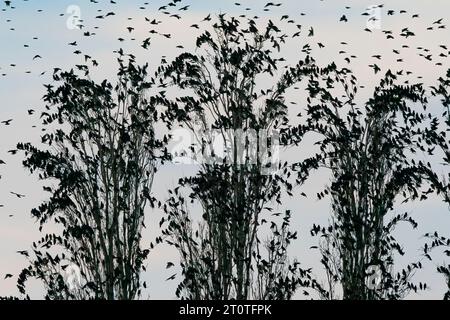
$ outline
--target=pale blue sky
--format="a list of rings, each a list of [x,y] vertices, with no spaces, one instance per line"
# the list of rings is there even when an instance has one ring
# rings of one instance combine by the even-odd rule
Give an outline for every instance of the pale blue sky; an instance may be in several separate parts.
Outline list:
[[[0,125],[0,158],[8,163],[0,168],[0,203],[6,206],[0,209],[0,295],[16,294],[14,279],[2,280],[6,273],[16,274],[26,263],[15,251],[29,248],[31,242],[38,237],[37,227],[30,218],[29,211],[45,198],[36,179],[21,169],[20,157],[13,157],[5,152],[13,148],[19,139],[27,141],[39,141],[39,131],[30,127],[36,119],[26,116],[28,108],[42,109],[43,84],[51,81],[50,75],[53,67],[70,68],[85,61],[72,52],[78,49],[98,60],[100,66],[92,75],[96,78],[113,77],[116,65],[113,50],[122,47],[135,54],[140,62],[148,62],[155,67],[163,54],[173,58],[182,51],[175,46],[182,43],[187,50],[193,49],[195,36],[201,32],[188,27],[192,24],[198,23],[209,13],[223,12],[237,14],[247,13],[246,7],[252,8],[249,14],[259,16],[263,20],[271,19],[286,28],[288,34],[294,34],[295,27],[279,20],[282,15],[287,14],[303,26],[303,35],[288,43],[281,53],[291,63],[299,58],[301,48],[306,42],[310,42],[319,63],[326,63],[333,60],[346,67],[345,57],[354,54],[358,56],[351,65],[361,82],[369,88],[379,79],[367,65],[376,63],[385,70],[389,68],[410,70],[424,78],[420,81],[429,84],[450,65],[447,56],[431,62],[419,56],[418,46],[429,48],[435,55],[445,51],[438,46],[449,42],[449,28],[431,32],[425,30],[432,22],[445,17],[450,10],[450,2],[446,0],[422,1],[414,0],[392,0],[381,10],[381,29],[370,33],[363,31],[368,19],[360,14],[369,6],[381,3],[366,0],[280,1],[283,5],[270,12],[262,11],[265,1],[254,0],[240,1],[243,6],[236,7],[233,1],[182,0],[181,5],[191,5],[190,10],[182,13],[183,19],[168,18],[155,10],[169,1],[150,1],[145,10],[139,9],[146,1],[117,1],[116,6],[105,0],[93,5],[89,0],[80,1],[12,0],[15,10],[0,11],[0,121],[14,117],[12,125],[8,127]],[[437,230],[450,236],[450,215],[447,208],[439,199],[432,197],[429,201],[397,207],[396,213],[408,211],[419,221],[420,229],[412,231],[404,227],[397,230],[400,242],[408,246],[407,256],[398,261],[403,263],[420,258],[421,237],[425,232]],[[293,227],[299,230],[300,237],[291,250],[291,255],[298,258],[304,265],[314,266],[318,275],[322,274],[317,255],[306,249],[317,241],[309,237],[309,230],[313,223],[326,223],[330,213],[328,201],[318,201],[312,196],[307,199],[300,197],[285,200],[282,209],[290,209],[294,212]],[[172,271],[165,271],[167,259],[176,260],[177,254],[170,248],[164,247],[156,251],[148,260],[148,271],[142,275],[150,285],[144,297],[173,299],[176,282],[164,282]],[[177,176],[195,173],[195,168],[189,166],[163,167],[155,179],[155,192],[164,199],[166,189],[176,186]],[[426,280],[431,287],[430,291],[409,298],[441,298],[444,291],[443,278],[435,272],[434,264],[428,264],[417,275],[417,280]],[[96,36],[86,37],[78,30],[70,30],[66,27],[67,15],[59,16],[70,5],[80,6],[85,31],[96,32]],[[141,41],[149,36],[150,26],[144,21],[144,16],[163,20],[158,30],[172,33],[172,40],[166,41],[154,36],[149,52],[140,47]],[[328,172],[321,170],[300,190],[312,195],[326,184],[329,178]],[[149,211],[145,241],[152,240],[160,213]],[[306,145],[301,149],[290,149],[282,154],[283,158],[291,160],[303,157],[312,149]],[[416,36],[407,39],[397,36],[405,26],[414,31]],[[34,298],[42,297],[40,286],[34,282],[30,287]],[[117,14],[102,21],[93,17],[113,10]],[[387,40],[381,30],[393,30],[396,40]],[[10,195],[9,190],[28,195],[20,201]],[[398,63],[392,49],[400,50],[405,62]],[[314,26],[315,38],[305,37],[310,26]],[[370,92],[361,89],[360,101],[364,100]],[[338,22],[343,13],[347,16],[349,23]],[[431,103],[431,112],[438,112],[439,105]],[[136,28],[131,34],[124,28],[130,25]],[[302,97],[293,95],[288,100],[301,101]],[[74,40],[79,44],[76,48],[66,45]],[[381,62],[371,56],[376,54],[384,56]],[[385,15],[390,8],[397,13],[393,16]],[[317,47],[318,40],[326,46],[323,50]],[[419,13],[421,18],[411,19],[414,13]],[[119,36],[128,39],[122,43],[118,41]],[[406,14],[398,14],[400,9],[408,10]],[[442,67],[434,65],[437,60],[443,63]],[[443,257],[437,257],[437,262],[445,261]],[[33,60],[38,53],[42,58]],[[338,54],[343,49],[347,54]],[[302,110],[293,110],[294,115]],[[341,45],[343,40],[349,45]],[[0,9],[5,7],[2,1]],[[402,48],[406,44],[411,48]]]

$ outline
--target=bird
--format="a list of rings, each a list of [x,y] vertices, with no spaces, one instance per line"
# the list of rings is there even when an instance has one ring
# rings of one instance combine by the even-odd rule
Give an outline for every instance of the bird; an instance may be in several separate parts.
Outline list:
[[[380,67],[379,66],[375,64],[372,64],[368,66],[372,68],[373,68],[373,69],[376,75],[379,71],[381,71]]]
[[[10,191],[12,192],[9,192],[13,195],[14,195],[18,198],[20,199],[25,197],[25,195]]]
[[[9,126],[13,120],[14,119],[10,119],[6,120],[0,122],[6,126]]]
[[[29,254],[27,250],[20,250],[22,251],[17,251],[17,253],[24,256],[29,257]]]
[[[12,278],[13,276],[13,275],[8,273],[8,274],[5,275],[4,279]]]
[[[166,279],[166,281],[173,280],[175,279],[176,275],[177,274],[174,274],[172,275]]]
[[[146,49],[150,46],[150,42],[151,38],[148,38],[144,40],[141,46],[145,49]]]

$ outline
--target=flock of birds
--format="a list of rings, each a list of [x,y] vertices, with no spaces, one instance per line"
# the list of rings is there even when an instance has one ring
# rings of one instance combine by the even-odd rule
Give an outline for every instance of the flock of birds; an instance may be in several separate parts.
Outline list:
[[[138,40],[135,35],[138,28],[133,22],[137,20],[132,17],[126,18],[129,23],[123,31],[124,34],[117,38],[118,44],[128,41],[135,41],[145,50],[149,49],[154,37],[172,38],[172,34],[158,31],[158,26],[164,24],[182,20],[187,11],[191,10],[194,4],[185,4],[183,0],[174,0],[156,9],[158,18],[143,17],[148,28],[148,37]],[[297,23],[295,15],[283,14],[279,16],[274,12],[282,9],[283,3],[268,2],[260,5],[259,10],[263,12],[261,16],[251,14],[254,10],[249,7],[243,7],[241,3],[235,2],[236,7],[242,7],[244,12],[238,17],[255,20],[260,19],[264,15],[270,14],[270,18],[292,26],[292,33],[284,37],[298,38],[303,35],[304,26]],[[79,45],[83,38],[92,38],[96,36],[102,26],[106,28],[106,24],[90,26],[80,17],[74,17],[81,32],[76,34],[76,40],[67,43],[73,54],[81,57],[86,65],[78,65],[79,69],[86,68],[89,62],[94,66],[98,66],[99,62],[89,54],[83,52]],[[407,39],[415,37],[417,31],[408,26],[399,30],[380,30],[387,40],[398,40],[394,43],[402,47],[391,50],[397,57],[396,62],[403,63],[402,50],[411,49]],[[434,65],[448,67],[449,49],[445,43],[439,45],[439,51],[422,46],[416,47],[417,55]],[[18,0],[14,1],[6,0],[0,13],[0,23],[6,22],[8,26],[6,31],[4,25],[0,25],[0,32],[10,32],[9,36],[14,37],[15,27],[11,26],[15,21],[11,18],[3,20],[5,15],[14,16]],[[0,81],[5,81],[9,75],[17,70],[17,63],[12,61],[8,62],[0,61]],[[406,10],[395,11],[391,9],[386,9],[382,4],[376,7],[388,16],[401,15],[405,16],[409,15],[412,20],[420,19],[420,15],[416,13],[410,13]],[[106,20],[117,15],[115,9],[97,9],[92,19],[97,22]],[[429,32],[447,29],[443,17],[430,22],[424,31]],[[347,13],[336,16],[336,23],[349,23],[354,17],[351,13],[351,6],[346,6],[342,9]],[[207,15],[194,24],[188,26],[192,29],[201,31],[204,25],[214,19],[214,13]],[[375,61],[368,66],[377,74],[382,68],[376,63],[384,58],[382,54],[375,54],[369,58]],[[316,41],[312,44],[306,43],[303,47],[303,52],[309,53],[315,45],[319,49],[326,48],[322,42]],[[338,52],[345,62],[349,63],[358,57],[342,49]],[[30,61],[35,64],[45,60],[44,54],[38,52],[30,53]],[[32,36],[29,43],[23,43],[24,50],[33,50],[36,41],[40,40],[42,36]],[[307,27],[306,38],[313,41],[317,33],[313,27]],[[150,2],[145,2],[137,8],[144,13],[150,12]],[[14,119],[0,120],[0,126],[10,126],[14,123]],[[369,21],[379,18],[371,15],[368,11],[356,14],[368,17]],[[401,68],[396,74],[409,76],[412,72]],[[10,191],[11,196],[21,199],[26,195]],[[369,34],[377,32],[363,25],[362,29]],[[109,0],[108,7],[113,8],[119,1]],[[35,109],[28,109],[27,114],[31,116],[35,113]],[[5,161],[0,158],[0,169],[6,165]],[[12,156],[16,154],[18,150],[13,149],[8,151]],[[89,0],[92,5],[99,4],[99,0]],[[339,46],[347,47],[349,43],[342,41]],[[68,13],[59,13],[60,17],[67,18]],[[184,49],[183,44],[176,44],[177,49]],[[308,14],[300,11],[297,15],[301,17]],[[41,76],[46,74],[47,70],[37,73]],[[44,9],[37,9],[38,13],[44,13]],[[32,74],[32,70],[26,70],[25,74]],[[7,274],[4,278],[9,278],[13,275]],[[162,19],[161,14],[166,17],[168,19]],[[26,251],[21,251],[20,254],[26,254]],[[22,2],[30,2],[30,0],[22,0]],[[1,203],[0,208],[5,207]]]
[[[145,49],[149,49],[153,37],[160,36],[170,39],[173,34],[160,32],[157,30],[157,26],[163,23],[172,23],[172,19],[178,20],[182,20],[184,14],[191,8],[191,4],[186,5],[181,2],[185,0],[174,0],[157,8],[157,13],[161,13],[169,18],[164,21],[153,18],[144,17],[150,29],[148,30],[149,36],[142,40],[140,46]],[[446,44],[441,44],[439,53],[434,57],[430,49],[422,47],[417,47],[418,55],[429,61],[434,63],[439,66],[443,66],[442,58],[448,58],[450,51]],[[416,31],[406,27],[396,33],[392,30],[381,30],[388,40],[400,40],[403,38],[407,39],[416,35]],[[77,27],[81,30],[84,37],[95,37],[100,26],[96,25],[89,29],[84,20],[75,16],[77,23]],[[129,24],[124,31],[125,35],[118,37],[116,41],[123,42],[128,40],[133,41],[138,41],[133,35],[137,28],[132,23],[136,18],[128,17]],[[293,38],[300,37],[302,30],[302,25],[296,23],[295,18],[283,13],[279,18],[280,22],[284,21],[290,24],[296,25],[296,29],[290,36]],[[412,19],[419,19],[420,15],[416,13],[410,13],[406,10],[401,10],[397,11],[390,9],[384,9],[385,6],[382,4],[375,7],[379,9],[383,9],[387,16],[402,15],[410,15]],[[105,20],[116,15],[115,11],[111,9],[106,11],[102,9],[97,9],[94,15],[95,20]],[[426,30],[431,31],[446,29],[443,18],[440,18],[430,23]],[[16,63],[12,62],[7,66],[0,66],[0,76],[5,77],[17,67]],[[83,54],[81,49],[76,48],[72,53],[76,55],[83,55],[85,62],[90,61],[94,66],[98,66],[98,61],[94,59],[88,54]],[[267,2],[261,9],[266,13],[276,8],[282,7],[282,3]],[[246,13],[239,15],[240,18],[247,18],[255,20],[259,19],[259,16],[249,14],[253,9],[247,6],[244,10]],[[208,14],[206,17],[197,23],[190,25],[190,28],[201,29],[201,24],[212,20],[212,15]],[[1,11],[6,12],[15,10],[14,1],[4,0],[5,7]],[[336,20],[343,23],[348,23],[351,18],[350,14],[346,13]],[[359,14],[368,17],[368,21],[378,19],[381,17],[371,16],[370,12],[367,10]],[[406,49],[410,48],[408,44],[403,44],[400,48],[392,50],[397,55],[401,55],[401,49]],[[42,54],[36,53],[32,55],[31,61],[35,62],[44,58]],[[144,2],[137,10],[150,10],[149,6],[150,2]],[[349,53],[344,59],[348,63],[358,57]],[[375,62],[369,66],[377,73],[381,70]],[[314,28],[310,26],[307,36],[314,37],[315,33]],[[78,41],[74,41],[67,44],[71,47],[78,47]],[[371,28],[367,27],[363,30],[369,33],[375,33]],[[117,4],[118,1],[109,0],[109,4],[113,6]],[[326,47],[322,42],[316,42],[319,48]],[[380,60],[383,56],[374,54],[373,58]],[[99,4],[99,0],[88,0],[93,4]],[[26,43],[23,48],[31,48],[33,45]],[[184,49],[183,44],[179,44],[175,47],[179,49]],[[60,13],[59,17],[67,17],[68,13]],[[10,27],[8,31],[12,32],[16,31],[15,27]],[[348,11],[353,8],[345,5],[344,9]],[[35,35],[32,39],[35,41],[41,38]],[[234,5],[240,7],[241,3],[235,1]],[[308,13],[300,12],[298,16],[304,16]],[[346,50],[340,50],[339,54],[346,54]],[[396,62],[403,62],[403,58],[399,57]],[[43,13],[44,9],[37,9],[38,13]],[[12,19],[7,19],[7,23],[13,23]],[[47,71],[41,71],[40,76],[44,75]],[[304,49],[309,50],[309,45],[305,45]],[[31,70],[26,70],[25,73],[31,74]],[[28,3],[31,0],[21,0]],[[342,45],[346,45],[346,42],[341,42]],[[127,35],[132,35],[127,40]]]

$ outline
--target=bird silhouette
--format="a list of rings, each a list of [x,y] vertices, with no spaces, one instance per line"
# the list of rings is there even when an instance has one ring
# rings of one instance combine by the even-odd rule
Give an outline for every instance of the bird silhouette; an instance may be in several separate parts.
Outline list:
[[[25,195],[14,192],[10,192],[11,194],[16,196],[16,197],[20,199],[25,197]]]

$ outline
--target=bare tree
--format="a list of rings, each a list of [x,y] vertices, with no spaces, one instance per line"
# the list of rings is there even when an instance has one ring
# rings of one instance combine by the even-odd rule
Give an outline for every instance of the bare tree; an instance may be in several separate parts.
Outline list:
[[[20,143],[17,148],[25,152],[26,158],[23,164],[31,173],[38,172],[41,179],[51,184],[43,188],[51,194],[50,199],[32,211],[32,215],[40,222],[41,228],[52,221],[62,228],[62,234],[47,234],[40,240],[34,243],[29,267],[23,270],[19,277],[18,288],[25,294],[25,281],[30,277],[40,278],[44,283],[47,291],[47,299],[134,299],[140,295],[141,289],[140,274],[149,251],[141,247],[141,234],[144,227],[144,212],[147,204],[154,202],[150,194],[158,159],[164,159],[163,144],[155,135],[154,125],[157,120],[156,100],[147,93],[155,81],[147,77],[147,66],[137,67],[132,58],[125,62],[122,53],[118,60],[120,65],[117,84],[112,84],[106,80],[98,84],[90,79],[88,70],[83,68],[84,77],[71,70],[67,72],[56,71],[53,77],[59,86],[48,85],[44,99],[47,104],[47,111],[42,113],[43,124],[48,132],[41,138],[44,148],[40,149],[28,143]]]
[[[444,166],[447,167],[450,165],[450,144],[449,140],[450,122],[450,95],[449,91],[450,85],[450,68],[447,72],[446,77],[440,77],[438,80],[438,85],[433,87],[431,92],[433,96],[440,97],[442,105],[444,108],[442,115],[444,121],[443,126],[443,130],[439,131],[438,126],[439,122],[437,118],[433,118],[433,126],[425,132],[426,138],[430,139],[430,141],[442,151],[443,156]],[[447,176],[440,179],[437,175],[430,171],[430,180],[437,189],[437,190],[442,196],[445,202],[450,205],[450,171]]]
[[[450,144],[449,140],[450,126],[450,68],[445,77],[438,78],[438,85],[432,87],[432,95],[441,98],[441,102],[444,109],[442,116],[444,120],[443,127],[439,126],[439,119],[434,117],[432,125],[424,134],[424,138],[430,141],[433,145],[433,151],[436,147],[442,152],[443,158],[443,165],[447,172],[447,176],[441,177],[434,171],[430,169],[424,170],[432,185],[436,189],[437,193],[442,196],[444,202],[448,205],[450,211],[450,170],[447,169],[450,165]],[[432,241],[424,246],[424,253],[427,258],[432,260],[430,253],[433,249],[439,248],[443,248],[445,256],[450,256],[450,237],[440,235],[436,232],[432,233],[427,233],[426,237]],[[437,267],[437,271],[443,275],[448,289],[444,296],[444,300],[450,300],[450,264],[446,265],[441,265]],[[430,151],[430,155],[434,154]]]
[[[293,187],[289,181],[290,167],[286,162],[278,164],[270,158],[275,157],[274,148],[282,139],[276,135],[277,131],[288,132],[287,108],[284,97],[286,90],[310,74],[317,71],[309,57],[286,70],[270,89],[258,89],[261,79],[274,77],[282,58],[277,58],[274,49],[279,49],[285,35],[270,21],[261,33],[255,21],[250,19],[245,26],[237,19],[219,15],[219,21],[213,25],[214,35],[207,31],[197,38],[197,46],[203,54],[184,53],[178,57],[165,70],[166,77],[181,89],[188,89],[192,94],[177,98],[176,102],[168,102],[168,117],[176,119],[196,136],[203,152],[211,156],[196,176],[180,180],[180,187],[176,188],[166,206],[169,242],[177,247],[180,253],[184,279],[178,288],[176,295],[191,299],[289,299],[299,285],[310,285],[309,273],[301,269],[298,262],[290,264],[286,251],[289,244],[297,235],[289,230],[290,213],[286,215],[279,226],[267,216],[273,203],[281,204],[283,190],[290,195]],[[194,213],[179,190],[183,186],[190,188],[189,198],[201,205],[200,224],[196,226]],[[215,130],[227,154],[221,158],[212,147],[215,137],[208,132]],[[266,224],[271,224],[268,231],[273,235],[264,243],[260,240],[262,227]]]
[[[326,269],[328,282],[326,298],[336,298],[336,284],[341,286],[344,299],[361,300],[372,299],[398,299],[404,297],[407,292],[418,288],[410,280],[416,269],[421,268],[420,262],[409,264],[407,268],[397,273],[394,269],[394,254],[404,255],[403,249],[393,237],[393,230],[400,221],[410,222],[415,229],[417,223],[406,213],[390,219],[388,214],[393,209],[395,201],[402,197],[407,200],[419,197],[423,177],[422,164],[416,164],[413,155],[415,151],[423,148],[420,125],[425,119],[420,107],[426,103],[425,92],[421,85],[402,86],[396,83],[396,76],[389,70],[374,91],[373,97],[361,108],[354,102],[357,91],[357,80],[349,70],[343,69],[326,78],[326,86],[319,83],[322,79],[317,79],[315,88],[311,92],[311,101],[308,107],[310,117],[308,121],[309,129],[324,136],[320,144],[321,151],[311,162],[318,166],[323,166],[331,170],[332,176],[331,185],[318,195],[319,200],[330,193],[332,201],[332,216],[330,226],[326,228],[314,225],[312,233],[321,235],[321,243],[322,263]],[[344,94],[342,98],[336,94],[342,86]],[[418,103],[419,109],[414,109]]]

